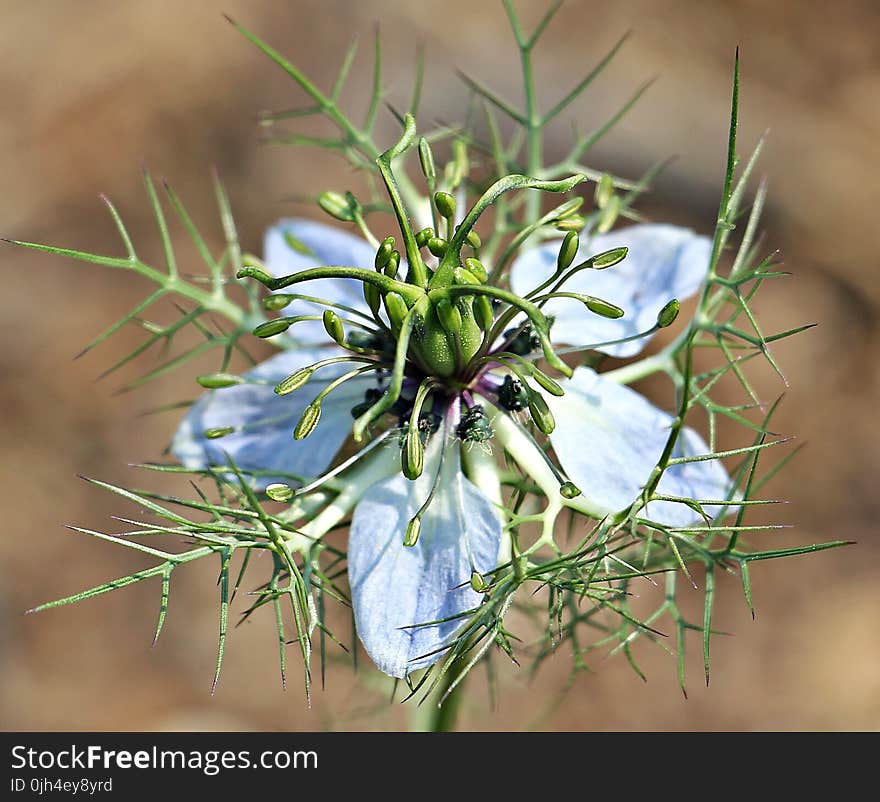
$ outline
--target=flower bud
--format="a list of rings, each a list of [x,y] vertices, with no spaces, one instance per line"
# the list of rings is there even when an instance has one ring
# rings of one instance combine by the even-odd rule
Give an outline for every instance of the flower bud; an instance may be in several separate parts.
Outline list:
[[[336,313],[330,309],[325,309],[322,316],[323,323],[324,327],[328,334],[336,343],[340,344],[344,342],[345,338],[345,334],[342,322]]]
[[[421,137],[418,144],[419,159],[422,171],[429,183],[433,183],[436,178],[436,168],[430,144],[425,137]]]
[[[388,262],[385,266],[384,271],[385,275],[391,278],[396,278],[400,262],[400,254],[398,250],[393,250],[390,255]]]
[[[468,233],[466,239],[467,243],[475,250],[478,250],[482,245],[482,241],[479,235],[475,230],[471,229]]]
[[[518,411],[527,408],[529,403],[529,391],[519,379],[511,375],[507,375],[498,391],[498,399],[501,406],[510,411]]]
[[[352,222],[354,218],[351,205],[347,199],[339,193],[330,191],[325,191],[318,198],[318,205],[329,215],[338,220],[346,222]]]
[[[404,439],[404,444],[401,453],[401,460],[402,470],[407,479],[413,480],[417,479],[422,473],[424,466],[424,449],[419,431],[410,427]]]
[[[484,576],[475,570],[471,573],[470,584],[473,590],[477,592],[484,592],[488,586],[488,584]]]
[[[447,334],[456,334],[461,331],[462,321],[462,317],[460,311],[447,299],[443,297],[436,305],[437,315],[443,328]]]
[[[533,365],[531,374],[536,383],[537,383],[548,392],[555,396],[560,397],[564,395],[564,389],[554,380]]]
[[[555,421],[543,396],[540,393],[532,391],[529,396],[529,411],[532,418],[539,430],[547,436],[555,429]]]
[[[309,436],[318,424],[321,413],[321,405],[317,402],[313,402],[305,408],[299,421],[294,431],[294,439],[301,440]]]
[[[434,194],[434,202],[437,209],[441,216],[448,219],[454,218],[456,209],[456,200],[454,196],[446,192],[441,191]]]
[[[481,443],[488,441],[494,434],[491,424],[481,405],[475,405],[466,411],[461,420],[457,428],[457,434],[463,441]]]
[[[293,489],[288,484],[282,483],[271,483],[265,488],[265,492],[268,497],[274,501],[283,502],[289,501],[293,497],[294,493]]]
[[[375,257],[374,264],[377,271],[383,269],[387,264],[394,248],[395,240],[393,236],[389,236],[383,240],[378,249]]]
[[[446,240],[436,236],[433,236],[427,240],[427,244],[428,250],[436,257],[441,258],[445,255],[448,245]]]
[[[601,213],[596,226],[596,233],[600,234],[608,232],[616,221],[621,210],[621,202],[619,196],[612,195],[608,200]]]
[[[262,304],[263,308],[268,311],[278,311],[288,306],[295,300],[295,296],[293,295],[281,293],[275,293],[277,294],[270,295],[263,299]]]
[[[577,232],[582,230],[586,226],[586,221],[584,217],[580,215],[573,215],[564,219],[560,220],[555,224],[555,228],[560,231],[572,231]]]
[[[292,321],[285,318],[279,318],[267,322],[260,325],[255,328],[252,333],[256,336],[262,338],[269,338],[285,331],[292,325]]]
[[[670,326],[676,319],[680,310],[680,301],[677,299],[672,299],[659,311],[657,318],[657,327],[664,328]]]
[[[408,311],[404,299],[398,293],[390,292],[384,296],[385,307],[389,317],[392,327],[395,332],[401,328],[405,317]]]
[[[421,248],[425,247],[430,239],[435,236],[434,228],[426,227],[418,232],[415,236],[417,246]]]
[[[569,231],[563,240],[557,259],[557,271],[561,272],[568,268],[573,262],[579,247],[579,237],[577,231]]]
[[[242,378],[234,374],[219,372],[216,373],[198,376],[196,380],[199,385],[207,389],[211,389],[222,388],[240,384],[244,382]]]
[[[378,316],[379,311],[381,307],[381,296],[378,289],[375,285],[367,283],[363,283],[363,294],[368,306],[373,313],[374,317]]]
[[[403,544],[406,547],[412,547],[416,545],[420,534],[421,522],[419,517],[414,517],[409,522],[406,529]]]
[[[229,426],[224,427],[219,427],[207,429],[203,433],[205,438],[210,439],[218,439],[227,436],[235,431],[235,427]]]
[[[560,493],[564,498],[569,499],[575,498],[581,494],[581,490],[570,481],[565,481],[559,488]]]
[[[482,295],[478,295],[474,297],[473,311],[476,322],[482,331],[487,332],[490,330],[494,322],[494,312],[491,302],[488,297]]]
[[[624,316],[624,310],[617,306],[601,299],[590,297],[584,302],[588,309],[596,314],[609,319],[618,319]]]
[[[605,269],[614,266],[623,260],[628,255],[628,248],[624,247],[620,247],[595,255],[591,260],[591,264],[594,269]]]
[[[465,259],[465,266],[470,273],[482,283],[485,283],[488,278],[488,272],[482,263],[477,259],[473,257],[469,257]]]
[[[584,200],[582,197],[575,197],[560,205],[556,210],[556,221],[563,220],[574,215],[580,208],[583,204]]]
[[[299,389],[306,384],[314,373],[314,368],[307,367],[293,373],[282,380],[275,386],[274,392],[279,395],[284,395],[289,394]]]
[[[612,197],[614,192],[613,181],[610,175],[606,173],[600,179],[597,183],[594,196],[596,205],[599,209],[604,209]]]

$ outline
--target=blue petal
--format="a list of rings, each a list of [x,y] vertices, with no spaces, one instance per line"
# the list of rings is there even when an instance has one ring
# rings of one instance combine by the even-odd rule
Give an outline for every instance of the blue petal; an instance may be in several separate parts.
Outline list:
[[[307,439],[300,441],[293,439],[293,431],[306,405],[334,378],[349,369],[350,365],[331,365],[319,370],[311,381],[291,395],[281,396],[274,393],[273,386],[288,375],[321,359],[336,354],[328,349],[298,349],[283,352],[267,360],[242,376],[249,379],[264,380],[267,384],[243,384],[206,392],[192,407],[182,421],[172,442],[171,451],[187,467],[195,470],[227,464],[227,453],[243,471],[270,472],[255,479],[254,484],[260,490],[272,482],[292,480],[289,475],[315,477],[327,468],[350,433],[352,424],[351,407],[363,400],[366,389],[376,382],[370,374],[347,381],[328,395],[322,405],[322,413],[317,428]],[[218,439],[207,439],[204,431],[228,426],[238,427],[236,431]]]
[[[481,597],[468,584],[473,570],[485,573],[496,568],[503,532],[492,502],[462,474],[458,442],[448,446],[437,493],[423,517],[420,538],[414,547],[404,547],[403,540],[407,524],[427,497],[437,469],[440,435],[429,445],[425,471],[415,483],[401,475],[376,483],[360,502],[354,512],[348,547],[348,568],[357,632],[368,654],[382,671],[397,678],[429,665],[444,657],[438,650],[451,644],[455,632],[466,622],[467,617],[424,626],[414,626],[459,615],[480,605]]]
[[[666,224],[642,224],[627,227],[582,241],[575,263],[583,261],[593,255],[619,247],[630,249],[623,262],[603,270],[582,270],[565,283],[562,290],[592,295],[616,304],[625,311],[624,317],[614,320],[606,319],[586,311],[581,303],[572,299],[554,299],[545,304],[544,311],[556,317],[551,334],[554,342],[583,346],[625,338],[649,329],[655,324],[658,313],[671,298],[684,299],[696,293],[704,281],[711,252],[711,240],[688,229]],[[555,272],[560,240],[527,251],[512,265],[511,285],[515,293],[525,294],[542,283]],[[629,342],[596,349],[617,358],[637,355],[651,338],[647,337]]]
[[[266,231],[264,242],[264,262],[269,272],[277,278],[319,266],[348,266],[373,269],[375,250],[363,239],[336,227],[304,219],[283,219]],[[351,279],[318,279],[291,286],[287,292],[314,296],[357,309],[369,315],[369,309],[364,299],[362,282]],[[326,343],[328,338],[321,321],[305,321],[297,324],[289,331],[300,343]],[[291,314],[321,314],[325,307],[298,300],[291,308]],[[299,251],[289,243],[285,235],[292,237],[302,247]]]
[[[628,387],[603,378],[590,369],[582,367],[575,370],[573,377],[563,383],[564,397],[546,397],[556,421],[556,427],[550,438],[561,465],[568,476],[582,491],[584,501],[597,516],[619,511],[630,505],[640,494],[664,448],[668,438],[672,417],[654,406],[641,395]],[[657,489],[660,493],[694,499],[719,500],[728,498],[732,485],[720,460],[706,460],[671,466],[665,471]],[[638,516],[669,526],[687,526],[702,520],[692,508],[677,502],[653,501]],[[694,430],[685,428],[680,435],[673,457],[709,454],[709,448]],[[709,518],[719,511],[720,507],[706,507]]]

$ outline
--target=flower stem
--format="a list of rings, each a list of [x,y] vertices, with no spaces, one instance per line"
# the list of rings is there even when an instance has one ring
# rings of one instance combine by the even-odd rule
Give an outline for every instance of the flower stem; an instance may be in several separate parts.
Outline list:
[[[464,688],[464,680],[459,681],[457,685],[447,697],[440,703],[456,676],[453,672],[447,671],[440,680],[429,696],[419,705],[413,708],[410,725],[410,730],[416,732],[455,732],[458,715],[460,711]]]

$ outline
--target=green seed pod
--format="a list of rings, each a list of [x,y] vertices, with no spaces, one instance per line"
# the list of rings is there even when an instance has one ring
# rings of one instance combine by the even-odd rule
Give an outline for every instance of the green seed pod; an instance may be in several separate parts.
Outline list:
[[[482,245],[482,240],[478,234],[475,230],[471,229],[468,233],[466,239],[467,242],[475,251],[480,249]]]
[[[470,273],[482,283],[485,283],[488,278],[488,273],[486,269],[480,261],[473,257],[465,258],[465,266]]]
[[[404,439],[404,443],[401,453],[401,464],[404,475],[411,480],[415,480],[422,474],[424,466],[424,449],[419,432],[410,428],[407,433]]]
[[[227,436],[235,431],[235,427],[229,426],[223,427],[211,428],[204,431],[204,436],[208,439],[218,439]]]
[[[433,183],[436,179],[436,168],[430,144],[425,137],[421,137],[418,144],[419,158],[422,171],[429,183]]]
[[[427,244],[428,249],[434,257],[442,258],[445,254],[448,247],[448,244],[446,240],[436,236],[434,236],[428,239]]]
[[[494,322],[494,313],[491,302],[485,295],[474,296],[474,304],[473,308],[474,316],[478,325],[482,331],[487,332],[490,330]]]
[[[342,322],[336,313],[330,309],[325,309],[322,316],[323,323],[324,327],[328,334],[336,343],[340,344],[345,341],[345,334]]]
[[[605,318],[616,319],[623,317],[625,313],[624,310],[611,303],[598,298],[589,298],[584,302],[589,310]]]
[[[265,492],[268,497],[274,501],[283,502],[289,501],[293,497],[294,493],[293,489],[288,485],[284,483],[271,483],[265,488]]]
[[[419,517],[414,517],[409,522],[406,529],[403,544],[406,547],[412,547],[416,545],[420,534],[421,522]]]
[[[240,384],[244,382],[242,378],[233,374],[219,372],[216,373],[198,376],[196,380],[199,385],[208,389],[213,389],[227,387]]]
[[[533,366],[531,374],[533,379],[543,388],[548,392],[555,396],[560,397],[564,395],[564,390],[557,382],[548,376],[539,369]]]
[[[596,255],[592,257],[591,264],[594,269],[605,269],[614,266],[623,260],[628,255],[628,248],[624,247],[620,247]]]
[[[393,329],[396,333],[401,327],[408,310],[404,299],[398,293],[390,292],[384,296],[385,307],[389,317]]]
[[[539,393],[532,391],[529,397],[529,411],[532,418],[540,431],[548,436],[555,429],[555,421],[543,396]]]
[[[285,395],[296,391],[306,384],[314,373],[314,368],[308,367],[293,373],[282,380],[275,386],[274,391],[277,395]]]
[[[295,296],[293,295],[281,293],[275,293],[277,294],[270,295],[263,299],[262,304],[263,308],[269,311],[278,311],[288,306],[295,300]]]
[[[560,231],[570,231],[579,232],[585,227],[586,221],[584,217],[580,215],[574,215],[558,221],[555,225],[556,229]]]
[[[569,231],[565,236],[561,245],[557,259],[557,271],[561,272],[568,268],[573,262],[579,247],[579,236],[577,231]]]
[[[374,264],[377,271],[383,269],[387,264],[392,252],[394,249],[395,240],[393,236],[389,236],[382,241],[376,253]]]
[[[309,436],[318,424],[321,414],[321,406],[319,402],[313,402],[306,407],[294,431],[294,439],[301,440]]]
[[[473,590],[477,592],[484,592],[488,586],[488,584],[484,576],[477,571],[473,571],[470,580],[470,584]]]
[[[456,200],[454,196],[446,192],[441,191],[434,194],[434,202],[437,209],[441,216],[448,219],[454,218],[456,209]]]
[[[252,333],[256,336],[262,338],[269,338],[285,331],[292,325],[292,321],[285,318],[279,318],[267,322],[260,325],[255,328]]]
[[[443,297],[436,305],[437,315],[444,330],[449,334],[455,334],[460,332],[462,325],[462,317],[460,311],[447,299]]]
[[[658,312],[657,323],[658,327],[663,328],[670,326],[676,319],[680,310],[680,301],[677,299],[672,299]]]
[[[398,250],[393,250],[385,267],[384,271],[385,275],[391,278],[396,278],[400,262],[400,254]]]
[[[568,481],[560,485],[559,491],[562,496],[567,499],[571,499],[575,498],[581,494],[581,490],[578,488],[572,482]]]
[[[351,206],[344,196],[332,191],[325,191],[318,198],[318,205],[329,215],[338,220],[346,222],[350,222],[354,220]]]
[[[415,237],[418,248],[424,248],[430,239],[435,236],[435,232],[433,228],[427,227],[418,232]]]
[[[363,294],[366,302],[371,310],[374,317],[378,316],[379,311],[381,308],[381,296],[377,287],[373,284],[363,283]]]

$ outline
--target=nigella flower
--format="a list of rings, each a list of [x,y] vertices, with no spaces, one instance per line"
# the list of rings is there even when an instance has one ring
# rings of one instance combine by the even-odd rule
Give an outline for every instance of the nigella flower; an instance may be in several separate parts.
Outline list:
[[[267,233],[263,262],[242,271],[272,289],[266,308],[291,308],[296,314],[260,325],[255,334],[274,337],[283,350],[241,377],[241,383],[208,392],[188,411],[171,449],[188,468],[226,465],[228,454],[263,490],[278,482],[303,485],[294,494],[315,490],[349,435],[365,445],[359,456],[330,471],[339,493],[323,511],[301,525],[304,536],[317,538],[351,514],[347,564],[357,631],[365,649],[380,669],[397,678],[437,661],[449,647],[465,617],[480,605],[486,580],[509,553],[498,469],[487,448],[508,454],[546,495],[548,505],[602,519],[636,503],[667,441],[672,417],[630,388],[585,367],[572,368],[559,357],[560,346],[624,357],[636,356],[653,334],[674,319],[678,301],[700,289],[710,256],[710,241],[680,227],[639,224],[583,240],[574,232],[526,251],[511,264],[509,279],[478,260],[480,242],[473,229],[480,213],[503,192],[524,188],[566,191],[583,178],[548,183],[514,175],[500,180],[462,217],[453,196],[440,192],[432,200],[445,229],[413,231],[388,169],[385,176],[403,236],[403,256],[390,236],[376,246],[336,228],[303,220],[284,220]],[[712,499],[729,497],[731,482],[717,459],[670,464],[656,489],[668,498]],[[638,514],[661,526],[685,526],[701,519],[691,504],[653,499]],[[710,450],[695,431],[684,428],[676,445],[675,456],[706,455]],[[542,358],[563,377],[555,380],[537,365]],[[558,464],[536,440],[546,434]]]

